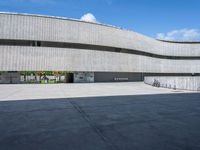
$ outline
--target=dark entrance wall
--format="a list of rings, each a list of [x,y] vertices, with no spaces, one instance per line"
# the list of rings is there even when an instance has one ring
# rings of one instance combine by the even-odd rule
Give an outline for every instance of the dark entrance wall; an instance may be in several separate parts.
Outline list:
[[[74,81],[73,73],[66,73],[65,76],[65,83],[73,83]]]
[[[128,82],[139,81],[143,81],[143,73],[128,73],[120,72],[122,73],[116,72],[95,72],[94,75],[94,82]]]
[[[5,72],[1,73],[0,78],[0,83],[5,84],[19,84],[20,82],[20,73],[18,72],[13,72],[15,71],[11,72]]]

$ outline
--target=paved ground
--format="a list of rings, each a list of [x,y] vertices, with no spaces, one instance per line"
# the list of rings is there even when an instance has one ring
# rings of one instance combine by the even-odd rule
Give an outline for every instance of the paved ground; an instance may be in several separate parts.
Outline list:
[[[141,82],[133,82],[131,83],[101,83],[79,84],[55,84],[49,85],[33,84],[29,84],[7,85],[0,85],[0,101],[6,100],[17,100],[38,99],[57,98],[82,97],[106,96],[125,95],[131,95],[152,94],[161,94],[183,92],[181,93],[187,92],[189,91],[175,91],[171,89],[157,88],[147,85]]]
[[[75,98],[38,100],[0,102],[0,150],[7,150],[88,150],[156,150],[200,150],[200,93],[192,94],[173,94],[151,95],[139,96],[141,95],[129,96],[105,97]]]
[[[133,88],[133,91],[129,90],[134,85],[130,83],[121,85],[136,95],[125,96],[114,96],[92,97],[61,98],[29,100],[0,101],[0,150],[200,150],[200,93],[174,93],[174,91],[163,89],[156,89],[139,84],[147,90],[144,95],[138,95],[140,93],[139,88]],[[28,91],[30,93],[31,89],[19,89],[13,90],[12,97],[19,96],[17,92]],[[120,88],[116,87],[117,90],[111,89],[115,86],[104,86],[107,84],[102,84],[106,90],[109,89],[115,94]],[[38,94],[36,88],[31,91]],[[5,95],[9,98],[8,93],[2,93]],[[92,90],[90,88],[89,93],[90,95]],[[56,85],[62,87],[62,85]],[[9,86],[5,88],[9,89]],[[147,94],[149,91],[150,95]]]

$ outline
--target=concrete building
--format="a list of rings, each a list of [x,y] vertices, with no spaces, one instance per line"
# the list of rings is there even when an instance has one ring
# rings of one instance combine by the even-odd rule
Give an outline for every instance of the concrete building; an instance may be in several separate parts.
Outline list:
[[[26,14],[8,13],[0,13],[0,71],[9,73],[11,70],[11,76],[21,71],[66,71],[73,74],[73,82],[102,82],[135,81],[140,81],[144,80],[144,76],[200,76],[200,42],[186,42],[164,41],[157,40],[137,33],[112,26],[96,23],[85,22],[78,20],[59,17],[46,16]],[[8,82],[2,76],[0,82]],[[6,79],[7,80],[11,80],[11,77]]]

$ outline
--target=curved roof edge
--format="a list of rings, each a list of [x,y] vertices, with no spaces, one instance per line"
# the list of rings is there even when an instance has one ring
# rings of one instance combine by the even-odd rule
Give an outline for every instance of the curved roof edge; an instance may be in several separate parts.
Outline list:
[[[34,14],[25,13],[11,12],[1,12],[0,10],[0,14],[15,15],[28,16],[39,17],[50,18],[55,19],[68,20],[73,21],[86,23],[91,24],[98,25],[102,26],[109,27],[117,29],[124,31],[132,32],[146,37],[147,38],[149,38],[153,40],[157,40],[156,39],[145,35],[134,31],[132,30],[126,29],[121,27],[108,24],[106,24],[99,22],[91,22],[85,21],[78,19],[64,17],[58,16],[52,16],[48,15]]]
[[[39,17],[50,18],[55,19],[68,20],[73,21],[82,22],[86,23],[91,24],[99,25],[113,28],[126,31],[135,33],[146,37],[157,41],[170,43],[185,44],[200,44],[200,41],[174,41],[166,40],[158,39],[144,35],[140,33],[136,32],[132,30],[127,29],[120,27],[108,24],[106,24],[98,22],[91,22],[85,21],[78,19],[64,17],[56,16],[43,15],[39,14],[33,14],[25,13],[9,12],[1,12],[0,10],[0,14],[15,15],[30,16]]]
[[[183,44],[200,44],[200,41],[175,41],[169,40],[155,39],[162,42],[172,43]]]
[[[133,31],[120,27],[108,24],[106,24],[98,22],[91,22],[78,19],[72,18],[63,17],[59,16],[52,16],[48,15],[34,14],[25,13],[9,12],[1,12],[0,10],[0,14],[16,15],[31,16],[38,17],[51,18],[55,19],[68,20],[74,21],[87,23],[92,24],[100,25],[109,27],[116,28],[121,30],[125,30],[133,32]]]

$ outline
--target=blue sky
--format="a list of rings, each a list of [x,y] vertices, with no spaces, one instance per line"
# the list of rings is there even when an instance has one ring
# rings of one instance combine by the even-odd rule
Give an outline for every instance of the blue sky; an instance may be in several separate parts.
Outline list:
[[[103,23],[117,26],[135,31],[152,37],[157,38],[169,40],[200,40],[200,0],[0,0],[0,11],[7,12],[15,12],[28,13],[49,15],[66,17],[80,19],[84,15],[87,21],[96,21]]]

